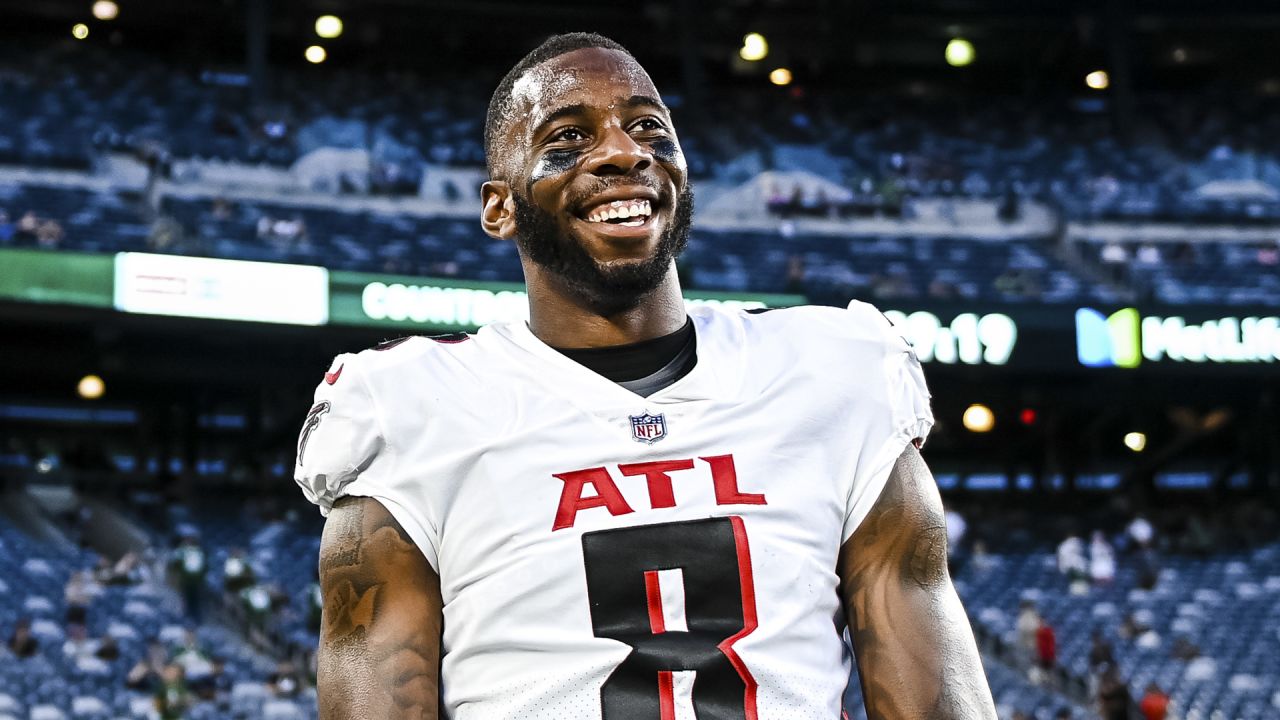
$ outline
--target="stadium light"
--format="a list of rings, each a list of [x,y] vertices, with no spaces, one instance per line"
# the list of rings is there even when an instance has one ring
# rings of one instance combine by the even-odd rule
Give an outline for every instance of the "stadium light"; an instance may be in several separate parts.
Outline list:
[[[986,433],[993,429],[995,422],[994,414],[990,408],[982,404],[972,404],[965,411],[962,417],[962,422],[965,428],[976,433]]]
[[[307,61],[314,64],[323,63],[327,58],[327,52],[323,47],[316,45],[312,45],[305,49],[304,55]]]
[[[119,15],[119,5],[111,0],[99,0],[92,5],[92,13],[97,20],[108,21],[113,20]]]
[[[788,69],[784,67],[774,69],[769,76],[770,81],[774,84],[780,86],[784,86],[789,85],[792,81],[792,72]]]
[[[738,53],[742,59],[751,62],[755,62],[764,59],[768,54],[768,44],[766,39],[762,34],[753,32],[746,35],[743,39],[743,44]]]
[[[1095,90],[1106,90],[1109,86],[1109,74],[1104,70],[1096,70],[1086,75],[1085,82],[1088,87]]]
[[[78,40],[83,40],[87,38],[89,34],[89,29],[87,25],[83,23],[78,23],[73,26],[71,31],[74,38]]]
[[[957,37],[951,39],[948,43],[945,50],[945,58],[947,63],[954,67],[963,67],[972,63],[976,56],[975,49],[971,42],[963,38]]]
[[[1145,450],[1147,442],[1147,438],[1145,434],[1141,432],[1129,432],[1124,437],[1124,443],[1132,452],[1139,453]]]
[[[332,15],[324,15],[317,18],[315,22],[315,32],[319,37],[327,39],[333,39],[338,37],[342,34],[344,27],[342,20],[336,16]]]
[[[94,400],[101,398],[105,390],[105,386],[104,382],[99,376],[90,374],[81,378],[77,386],[77,392],[83,399]]]

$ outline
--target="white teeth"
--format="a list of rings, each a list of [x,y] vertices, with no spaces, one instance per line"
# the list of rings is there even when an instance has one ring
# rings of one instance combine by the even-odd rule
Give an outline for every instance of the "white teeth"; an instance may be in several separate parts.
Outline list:
[[[602,222],[612,219],[624,219],[650,216],[652,212],[650,201],[646,200],[616,200],[610,202],[607,207],[600,207],[587,217],[587,222]],[[644,223],[643,219],[638,221],[621,223],[628,226],[638,226]]]

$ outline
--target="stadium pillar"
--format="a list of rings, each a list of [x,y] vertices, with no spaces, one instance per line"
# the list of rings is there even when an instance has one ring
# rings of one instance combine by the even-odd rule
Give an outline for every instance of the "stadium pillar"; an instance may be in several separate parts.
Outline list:
[[[254,105],[260,105],[268,100],[269,96],[267,58],[269,23],[269,0],[249,0],[247,8],[246,37],[246,67],[250,82],[250,94]]]

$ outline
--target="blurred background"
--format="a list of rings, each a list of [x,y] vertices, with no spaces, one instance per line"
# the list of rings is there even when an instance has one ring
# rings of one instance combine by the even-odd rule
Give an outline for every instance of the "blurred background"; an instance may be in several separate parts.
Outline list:
[[[1252,0],[774,0],[603,2],[580,0],[203,0],[5,0],[0,6],[0,379],[0,718],[310,718],[318,609],[314,570],[321,520],[290,480],[298,428],[332,355],[408,334],[464,331],[526,312],[515,245],[488,240],[477,224],[484,108],[501,75],[549,33],[594,29],[625,43],[650,71],[675,115],[698,195],[696,230],[679,267],[689,300],[751,307],[872,301],[905,329],[927,367],[938,423],[926,451],[949,509],[953,573],[976,630],[1002,718],[1280,718],[1280,416],[1280,64],[1280,6]],[[850,717],[865,717],[856,680],[848,696]]]

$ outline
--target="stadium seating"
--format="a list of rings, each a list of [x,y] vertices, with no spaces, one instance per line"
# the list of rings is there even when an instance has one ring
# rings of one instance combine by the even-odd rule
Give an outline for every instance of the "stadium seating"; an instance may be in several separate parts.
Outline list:
[[[1113,645],[1118,666],[1136,698],[1151,681],[1168,691],[1182,718],[1267,718],[1280,712],[1272,703],[1273,694],[1280,692],[1280,653],[1276,649],[1280,603],[1280,545],[1268,545],[1252,551],[1211,557],[1166,557],[1155,590],[1138,589],[1136,568],[1122,562],[1114,582],[1081,595],[1067,593],[1067,581],[1057,570],[1054,557],[1048,553],[992,555],[990,570],[968,567],[956,583],[971,616],[984,627],[1015,644],[1014,624],[1020,600],[1032,600],[1057,633],[1059,663],[1077,677],[1087,677],[1091,629],[1099,628]],[[1123,619],[1132,613],[1137,624],[1151,630],[1128,640],[1117,635]],[[1198,658],[1182,659],[1173,656],[1174,645],[1183,640],[1198,649]]]
[[[193,622],[183,614],[174,594],[162,585],[150,582],[128,585],[105,585],[89,607],[86,624],[89,639],[114,638],[120,651],[118,660],[73,660],[63,650],[67,635],[64,584],[72,572],[94,568],[95,556],[89,551],[60,551],[54,546],[31,539],[4,521],[0,521],[0,591],[17,602],[0,603],[0,623],[6,643],[0,654],[0,718],[42,718],[53,720],[151,717],[153,706],[150,693],[125,689],[125,677],[133,665],[146,655],[148,643],[155,641],[172,646],[178,645]],[[212,623],[197,626],[198,640],[210,655],[226,659],[226,670],[236,687],[259,688],[276,665],[251,649],[236,633]],[[231,715],[207,702],[200,705],[188,716],[195,719],[223,717],[262,718],[262,706],[269,701],[263,693],[240,691],[249,695]],[[28,618],[39,649],[33,657],[22,659],[11,657],[6,641],[18,619]],[[314,718],[314,702],[289,702],[293,713],[281,717]]]

